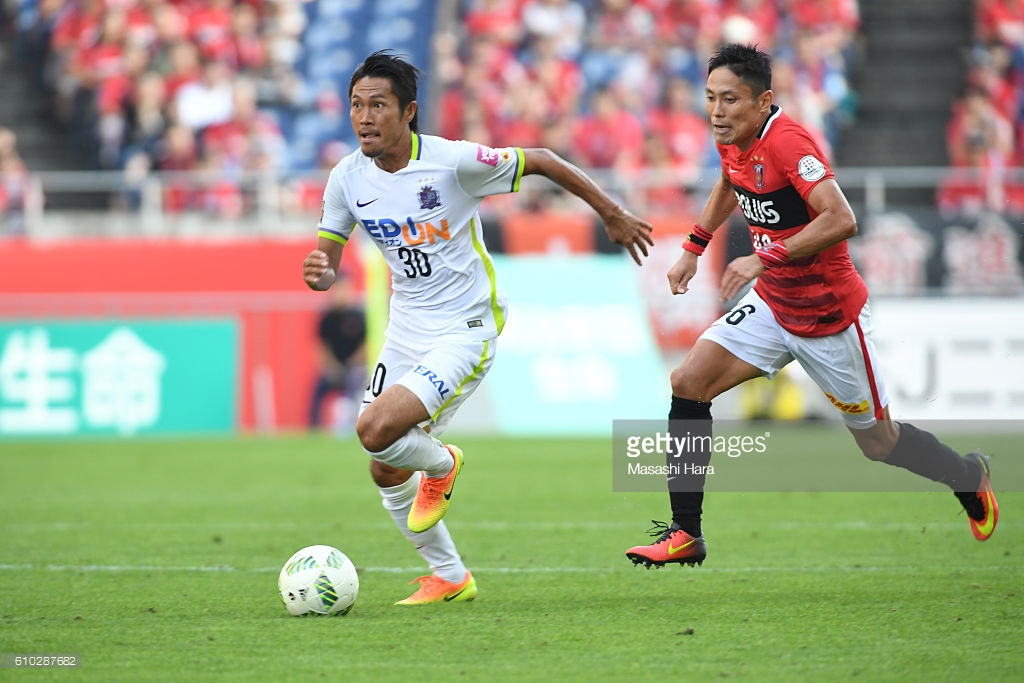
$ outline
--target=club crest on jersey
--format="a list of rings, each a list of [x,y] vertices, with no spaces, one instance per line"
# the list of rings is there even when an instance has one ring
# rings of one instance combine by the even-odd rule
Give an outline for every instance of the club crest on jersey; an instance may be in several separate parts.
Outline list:
[[[420,188],[418,195],[421,209],[432,209],[441,205],[439,194],[432,186],[427,185]]]
[[[755,184],[757,190],[762,190],[764,186],[764,164],[755,164],[753,167],[754,170]]]

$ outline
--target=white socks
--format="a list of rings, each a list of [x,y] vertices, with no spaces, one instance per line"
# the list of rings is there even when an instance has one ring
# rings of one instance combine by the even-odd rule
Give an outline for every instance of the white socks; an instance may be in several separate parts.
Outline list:
[[[458,583],[464,581],[467,570],[460,557],[451,536],[442,520],[425,532],[415,533],[408,528],[407,519],[416,495],[422,473],[417,470],[407,481],[395,487],[379,488],[382,498],[383,507],[389,512],[396,525],[409,541],[413,543],[420,555],[429,565],[434,573],[447,581]],[[433,438],[451,463],[452,458],[449,452]],[[417,428],[413,428],[425,437],[431,439],[426,433]],[[441,476],[448,470],[442,469]]]
[[[426,472],[429,477],[442,477],[452,470],[454,463],[453,455],[440,442],[419,427],[412,427],[409,431],[384,450],[377,453],[366,451],[374,459],[396,468]]]

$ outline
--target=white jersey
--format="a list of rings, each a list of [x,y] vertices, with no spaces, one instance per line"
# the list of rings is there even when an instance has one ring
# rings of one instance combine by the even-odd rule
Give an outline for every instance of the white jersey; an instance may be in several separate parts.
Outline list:
[[[461,332],[479,339],[493,338],[502,330],[507,312],[505,296],[496,283],[493,262],[484,245],[478,208],[486,196],[518,191],[524,164],[523,151],[516,147],[494,149],[466,141],[455,141],[413,133],[411,163],[395,173],[387,173],[359,150],[347,155],[332,170],[324,194],[323,210],[317,235],[345,245],[356,225],[360,225],[380,249],[392,273],[391,315],[387,336],[404,339]]]

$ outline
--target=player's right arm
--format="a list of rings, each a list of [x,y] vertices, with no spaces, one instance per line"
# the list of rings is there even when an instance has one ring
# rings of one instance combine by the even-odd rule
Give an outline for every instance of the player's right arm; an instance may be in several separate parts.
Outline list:
[[[699,225],[709,232],[714,233],[720,225],[724,223],[739,204],[728,177],[723,172],[713,188],[705,205],[700,215]],[[681,294],[688,291],[688,284],[697,271],[698,258],[696,254],[683,250],[682,254],[669,271],[667,276],[672,294]]]
[[[317,291],[325,291],[334,283],[340,264],[344,248],[356,220],[349,208],[339,178],[345,159],[331,171],[324,193],[321,216],[318,225],[318,235],[317,248],[307,255],[303,263],[303,279],[310,288]]]
[[[334,282],[340,263],[344,247],[341,243],[322,237],[318,237],[317,249],[310,252],[306,257],[303,263],[303,279],[311,289],[318,291],[327,290]]]

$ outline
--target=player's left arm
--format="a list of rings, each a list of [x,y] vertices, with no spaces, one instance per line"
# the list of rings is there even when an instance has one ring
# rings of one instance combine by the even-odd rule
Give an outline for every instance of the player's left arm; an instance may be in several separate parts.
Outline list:
[[[808,204],[818,215],[798,233],[783,240],[790,260],[814,255],[857,234],[856,217],[838,183],[832,177],[816,183],[807,199]]]
[[[766,270],[766,263],[776,263],[780,265],[787,261],[811,256],[855,235],[857,231],[856,217],[838,183],[831,177],[817,182],[806,199],[809,206],[817,213],[816,217],[797,233],[778,242],[761,247],[753,254],[735,259],[726,268],[721,281],[720,297],[724,302],[735,296],[745,284]]]
[[[627,248],[632,258],[639,265],[643,265],[639,253],[648,256],[648,247],[653,245],[652,226],[623,208],[583,171],[547,148],[523,148],[524,164],[523,175],[543,175],[568,191],[581,198],[590,205],[603,221],[607,232],[612,241]]]

